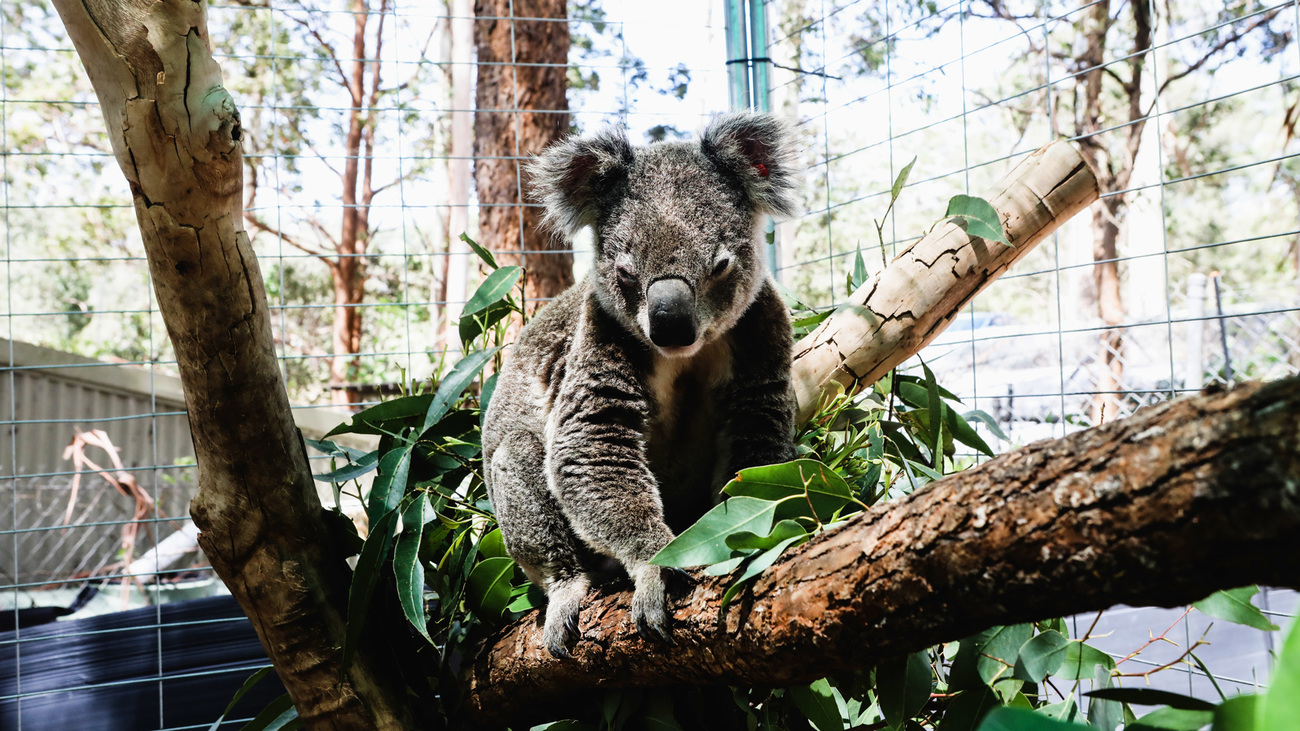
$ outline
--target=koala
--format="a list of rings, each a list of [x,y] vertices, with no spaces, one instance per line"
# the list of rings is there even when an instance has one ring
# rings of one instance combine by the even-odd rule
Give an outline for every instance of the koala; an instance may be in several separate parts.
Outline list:
[[[540,310],[522,331],[504,363],[483,422],[484,476],[508,552],[547,594],[543,640],[551,654],[565,658],[578,635],[578,613],[600,562],[615,559],[635,583],[630,612],[642,637],[671,643],[664,568],[649,563],[658,551],[717,502],[721,485],[739,469],[793,459],[793,402],[790,385],[792,338],[788,313],[765,266],[761,233],[764,216],[791,216],[797,207],[794,156],[787,124],[770,114],[736,113],[714,118],[697,142],[662,142],[635,148],[619,129],[556,143],[531,164],[530,173],[547,224],[570,238],[584,227],[592,228],[596,261],[590,274]]]

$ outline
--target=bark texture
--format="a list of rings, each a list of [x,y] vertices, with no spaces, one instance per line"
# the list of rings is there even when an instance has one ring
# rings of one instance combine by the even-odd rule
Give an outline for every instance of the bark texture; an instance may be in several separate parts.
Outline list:
[[[478,657],[468,674],[468,710],[481,723],[498,724],[561,707],[575,695],[596,686],[649,686],[682,682],[783,686],[803,682],[965,636],[993,625],[1031,621],[1108,607],[1116,603],[1173,606],[1197,600],[1214,591],[1254,583],[1300,588],[1300,377],[1170,402],[1143,411],[1131,418],[1055,440],[1039,442],[933,484],[904,499],[871,510],[795,550],[766,572],[721,615],[718,608],[727,580],[707,578],[673,603],[675,646],[649,645],[637,635],[628,611],[629,592],[607,594],[590,603],[581,614],[581,637],[570,660],[552,659],[540,642],[540,626],[532,615],[505,629]]]
[[[573,284],[572,256],[563,240],[541,229],[541,208],[527,203],[527,180],[521,175],[521,163],[567,133],[569,123],[566,74],[570,37],[565,0],[475,0],[477,63],[475,138],[475,181],[479,206],[479,242],[495,252],[499,263],[523,265],[526,269],[525,290],[529,312]]]
[[[792,372],[801,423],[814,414],[819,399],[839,386],[849,390],[872,383],[937,337],[976,295],[1057,228],[1098,198],[1097,180],[1077,149],[1067,142],[1055,142],[1034,152],[1001,181],[989,201],[1001,216],[1010,246],[969,236],[958,222],[945,222],[897,256],[890,265],[860,287],[844,306],[796,345]]]
[[[242,222],[241,126],[239,114],[222,81],[208,44],[204,2],[101,1],[56,0],[55,5],[94,84],[117,161],[129,182],[161,312],[177,355],[198,465],[200,492],[190,507],[202,547],[217,572],[244,608],[308,728],[413,728],[413,716],[389,643],[378,642],[362,647],[349,671],[340,679],[349,570],[327,528],[274,353],[263,280]]]

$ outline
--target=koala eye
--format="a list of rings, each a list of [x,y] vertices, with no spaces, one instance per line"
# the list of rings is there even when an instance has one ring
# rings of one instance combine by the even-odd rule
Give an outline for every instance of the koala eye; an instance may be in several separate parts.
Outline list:
[[[634,285],[637,281],[637,275],[628,267],[619,263],[616,267],[616,273],[619,283],[625,285]]]
[[[732,262],[731,258],[729,256],[725,256],[718,260],[711,273],[711,277],[718,278],[724,275],[730,270]]]

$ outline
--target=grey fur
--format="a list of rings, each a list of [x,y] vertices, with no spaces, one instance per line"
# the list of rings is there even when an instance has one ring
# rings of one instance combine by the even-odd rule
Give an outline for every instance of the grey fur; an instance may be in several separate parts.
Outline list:
[[[759,229],[763,214],[790,214],[795,208],[793,157],[786,125],[773,116],[744,113],[717,117],[697,143],[666,142],[633,149],[621,131],[606,131],[589,138],[567,140],[548,149],[531,167],[532,179],[551,225],[569,236],[586,225],[594,228],[595,265],[590,275],[543,308],[523,330],[503,368],[483,426],[487,486],[510,554],[549,595],[543,638],[552,654],[563,657],[578,634],[577,613],[601,554],[616,559],[635,583],[631,615],[642,635],[670,641],[664,570],[648,562],[664,545],[714,504],[722,482],[740,468],[792,459],[791,338],[788,315],[763,264]],[[659,347],[667,311],[646,300],[650,284],[668,279],[681,281],[658,290],[672,293],[673,321],[696,335],[692,345]]]

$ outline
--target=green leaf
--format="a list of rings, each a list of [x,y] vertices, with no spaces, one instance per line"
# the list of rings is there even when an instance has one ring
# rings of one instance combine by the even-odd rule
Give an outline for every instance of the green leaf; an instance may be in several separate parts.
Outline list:
[[[1019,624],[994,628],[986,640],[980,645],[979,656],[976,662],[976,670],[981,680],[991,686],[999,680],[1012,677],[1012,672],[1021,648],[1031,639],[1033,632],[1033,624]]]
[[[834,310],[828,310],[796,319],[792,323],[792,329],[796,337],[801,337],[814,329],[833,314]]]
[[[382,456],[379,463],[379,472],[373,482],[367,498],[366,511],[369,523],[374,526],[379,518],[397,508],[405,492],[408,480],[413,446],[409,444],[401,448],[389,451]]]
[[[859,287],[866,282],[869,276],[866,268],[859,240],[857,247],[854,262],[853,270],[850,281],[851,286],[851,290],[855,291]]]
[[[742,531],[729,535],[725,540],[726,545],[733,550],[755,549],[766,550],[795,537],[806,535],[807,531],[796,521],[787,520],[777,522],[768,535],[759,535],[749,531]]]
[[[1263,696],[1253,695],[1242,695],[1224,701],[1215,708],[1213,725],[1210,731],[1254,731],[1257,727],[1257,717]]]
[[[241,728],[241,731],[284,731],[291,728],[290,724],[298,719],[298,714],[289,695],[285,694],[275,699],[269,704],[252,720]]]
[[[896,177],[891,189],[891,203],[897,200],[917,160],[915,155],[912,160],[902,169]]]
[[[498,381],[499,372],[494,372],[484,381],[479,395],[480,413],[480,432],[482,428],[482,421],[486,416],[488,409]]]
[[[1124,712],[1125,706],[1117,701],[1095,698],[1089,701],[1087,717],[1088,725],[1099,731],[1114,731],[1123,721],[1125,716]],[[1098,665],[1094,670],[1094,689],[1110,689],[1113,685],[1113,681],[1108,670]]]
[[[1266,631],[1279,630],[1278,626],[1271,623],[1258,608],[1253,605],[1250,600],[1259,590],[1257,586],[1248,586],[1235,589],[1221,591],[1193,604],[1196,609],[1209,616]]]
[[[522,276],[522,267],[512,265],[497,269],[490,274],[476,290],[462,308],[462,318],[485,311],[489,306],[504,299]]]
[[[1173,708],[1161,708],[1136,720],[1136,722],[1127,726],[1125,731],[1149,731],[1153,730],[1176,731],[1197,731],[1213,722],[1215,713],[1211,710],[1192,710]]]
[[[965,224],[964,229],[972,236],[1009,245],[1002,224],[1000,214],[983,198],[958,194],[952,197],[949,202],[944,218],[957,218]]]
[[[383,435],[400,431],[400,424],[393,424],[426,412],[434,397],[428,393],[421,395],[404,397],[383,402],[357,413],[353,415],[350,421],[333,428],[326,436],[348,433]]]
[[[499,558],[508,556],[503,537],[499,529],[494,529],[483,537],[478,544],[478,549],[481,555],[485,558]]]
[[[1086,696],[1136,705],[1164,705],[1179,709],[1205,711],[1212,711],[1216,706],[1212,703],[1199,699],[1171,692],[1149,688],[1106,688],[1084,693]]]
[[[546,602],[544,591],[539,587],[530,583],[522,587],[523,591],[513,598],[506,609],[511,612],[524,612],[544,606]]]
[[[925,379],[929,414],[938,416],[930,419],[933,434],[930,449],[932,457],[932,467],[937,472],[942,473],[943,465],[943,422],[946,409],[939,393],[937,382],[932,372],[924,362],[922,362]]]
[[[1059,670],[1052,676],[1067,680],[1092,680],[1094,676],[1094,667],[1101,666],[1108,670],[1113,670],[1115,666],[1114,660],[1107,654],[1091,646],[1078,641],[1070,641],[1065,650],[1065,657]]]
[[[673,704],[671,698],[666,693],[658,693],[648,699],[643,716],[647,731],[684,731],[676,719],[673,712]]]
[[[341,455],[346,456],[349,460],[354,461],[369,453],[367,450],[359,449],[337,444],[335,442],[327,440],[315,440],[304,438],[304,443],[308,446],[326,455],[330,456]]]
[[[997,421],[991,415],[984,411],[976,409],[966,412],[963,416],[966,421],[977,420],[981,422],[992,432],[994,436],[1003,441],[1010,441],[1009,437],[998,425]]]
[[[1015,668],[1015,677],[1032,683],[1041,683],[1045,677],[1056,672],[1066,658],[1066,648],[1070,641],[1054,629],[1040,633],[1029,640],[1020,648]]]
[[[977,729],[984,730],[980,723],[990,712],[1001,707],[998,696],[990,689],[982,685],[979,689],[961,691],[948,707],[938,726],[939,731],[973,731]]]
[[[787,690],[787,694],[793,701],[795,705],[817,731],[844,731],[845,724],[833,691],[827,680],[823,678],[809,685],[794,686]]]
[[[1071,722],[1080,716],[1077,706],[1073,698],[1068,698],[1059,702],[1039,707],[1036,712],[1054,720],[1065,722]]]
[[[996,708],[989,713],[978,727],[978,731],[1088,731],[1088,727],[1077,724],[1063,722],[1046,717],[1042,714],[1015,708]]]
[[[750,551],[740,553],[727,560],[712,564],[703,570],[705,574],[711,576],[722,576],[730,573],[740,566],[744,561],[757,553],[757,551]]]
[[[470,238],[466,233],[462,232],[459,236],[460,240],[466,243],[471,249],[475,253],[492,269],[497,269],[498,265],[492,253]]]
[[[471,353],[460,360],[453,369],[443,380],[428,407],[420,434],[425,433],[446,414],[455,401],[477,376],[500,348],[496,347]]]
[[[792,501],[784,505],[782,517],[814,516],[820,521],[827,521],[842,507],[852,501],[852,491],[841,475],[823,463],[810,459],[798,459],[790,462],[741,470],[737,476],[722,489],[726,494],[775,501],[798,496],[798,502]]]
[[[651,563],[663,566],[690,567],[717,563],[732,558],[732,550],[726,546],[725,538],[733,533],[744,531],[765,535],[770,533],[777,508],[785,501],[775,501],[744,496],[730,498],[715,507],[671,541],[652,558]]]
[[[396,513],[392,510],[371,523],[372,528],[359,556],[350,586],[348,604],[348,615],[340,674],[347,670],[360,638],[368,608],[380,576],[380,566],[387,555],[392,541],[392,523]]]
[[[1275,664],[1269,690],[1261,699],[1257,717],[1258,731],[1280,731],[1284,729],[1294,729],[1300,719],[1300,622],[1294,622]]]
[[[878,700],[885,719],[892,729],[901,729],[906,721],[921,711],[929,700],[932,688],[932,672],[927,651],[923,651],[886,660],[876,670]]]
[[[424,601],[424,568],[418,554],[422,537],[427,496],[418,494],[402,512],[403,531],[398,538],[394,553],[393,566],[400,603],[407,620],[432,644],[434,640],[428,635]]]
[[[952,408],[945,408],[943,415],[943,421],[954,439],[988,456],[995,456],[992,450],[987,444],[971,426],[963,416],[958,414]]]
[[[510,558],[498,557],[485,559],[473,567],[467,580],[467,589],[471,604],[476,614],[485,620],[493,623],[497,622],[510,602],[511,594],[511,579],[515,564]]]
[[[218,719],[211,724],[208,731],[216,731],[227,716],[248,691],[255,686],[264,678],[274,670],[274,665],[268,665],[259,669],[248,677],[234,695]]]
[[[787,548],[805,542],[810,536],[805,532],[801,532],[786,539],[757,555],[749,562],[744,571],[731,585],[724,594],[720,603],[720,611],[725,610],[731,600],[739,591],[744,583],[755,577],[772,565]]]
[[[491,304],[481,312],[463,316],[460,320],[458,326],[458,331],[463,345],[467,347],[477,338],[496,324],[510,315],[514,310],[510,302],[499,301]]]
[[[340,483],[346,482],[374,470],[378,466],[379,458],[379,451],[373,451],[364,454],[348,464],[328,472],[313,475],[314,479],[321,482]]]

